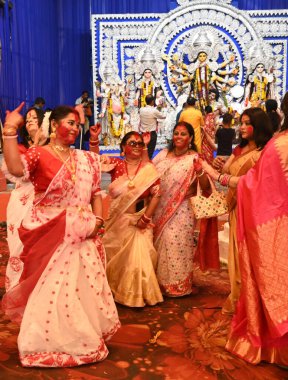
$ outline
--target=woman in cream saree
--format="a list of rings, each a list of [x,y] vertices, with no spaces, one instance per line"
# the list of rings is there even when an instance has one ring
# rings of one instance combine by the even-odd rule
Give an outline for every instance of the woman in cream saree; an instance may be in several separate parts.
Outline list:
[[[157,254],[153,244],[153,230],[147,215],[154,210],[159,198],[159,175],[151,162],[142,162],[141,158],[143,146],[139,144],[143,141],[141,135],[135,132],[130,132],[124,136],[120,146],[125,152],[125,160],[111,157],[102,166],[102,170],[110,172],[112,176],[112,182],[109,186],[109,194],[111,198],[111,205],[108,219],[106,223],[106,230],[103,241],[107,255],[107,278],[116,302],[131,307],[142,307],[146,305],[152,305],[164,301],[155,274],[157,260]],[[138,164],[133,179],[128,173],[128,164],[134,165],[133,157]],[[146,226],[143,221],[147,220]]]

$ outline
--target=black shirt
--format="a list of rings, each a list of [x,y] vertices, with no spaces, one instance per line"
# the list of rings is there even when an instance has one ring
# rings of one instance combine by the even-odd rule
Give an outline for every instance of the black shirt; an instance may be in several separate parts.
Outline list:
[[[235,130],[231,128],[224,128],[220,127],[217,131],[216,133],[217,145],[218,143],[217,151],[217,155],[226,156],[230,156],[232,153],[232,144],[235,137]]]

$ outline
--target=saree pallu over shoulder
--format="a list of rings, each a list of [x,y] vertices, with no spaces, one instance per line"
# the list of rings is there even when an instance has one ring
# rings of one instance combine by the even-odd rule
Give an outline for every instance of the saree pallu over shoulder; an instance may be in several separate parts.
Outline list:
[[[194,243],[193,238],[193,234],[196,221],[190,202],[186,196],[191,184],[195,177],[193,162],[195,155],[189,155],[178,158],[173,158],[167,157],[167,150],[161,152],[161,157],[156,156],[157,161],[156,166],[161,175],[161,197],[154,216],[154,243],[158,254],[157,277],[163,294],[170,296],[183,296],[192,292],[193,265]]]
[[[288,272],[287,256],[288,248],[287,234],[288,223],[288,134],[287,131],[272,139],[265,147],[259,160],[253,169],[240,179],[238,186],[238,239],[242,286],[240,298],[232,324],[230,336],[226,346],[228,350],[250,362],[256,364],[263,360],[273,363],[288,365]]]
[[[193,162],[196,154],[184,156],[180,158],[166,158],[167,150],[162,152],[162,160],[158,160],[156,166],[158,171],[161,175],[161,186],[162,194],[154,218],[155,225],[154,232],[154,241],[157,241],[165,225],[173,215],[184,199],[192,182],[195,177]]]
[[[117,217],[125,212],[149,187],[153,185],[160,176],[153,164],[147,162],[139,171],[136,176],[133,180],[134,184],[133,188],[128,188],[128,178],[125,176],[120,177],[109,185],[109,194],[112,198],[111,205],[108,218],[106,222],[106,229],[110,228],[117,221]]]
[[[229,168],[229,173],[233,176],[238,176],[238,177],[246,174],[255,164],[258,160],[261,154],[261,151],[260,151],[255,148],[255,149],[249,151],[245,153],[235,157]],[[233,210],[234,209],[236,205],[236,201],[237,193],[236,189],[230,188],[229,188],[227,193],[227,197],[226,197],[229,209],[229,211]]]

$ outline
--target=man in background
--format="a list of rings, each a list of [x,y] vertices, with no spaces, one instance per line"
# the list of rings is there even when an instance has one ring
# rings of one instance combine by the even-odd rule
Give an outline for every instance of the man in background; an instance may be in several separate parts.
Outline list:
[[[201,111],[197,109],[195,105],[196,105],[197,100],[196,99],[192,97],[188,97],[187,101],[186,102],[186,107],[181,113],[179,118],[179,122],[183,121],[188,123],[191,124],[194,130],[195,136],[195,144],[197,148],[198,153],[201,153],[201,126],[204,126],[204,119]]]
[[[158,119],[164,119],[167,117],[161,113],[155,106],[155,97],[152,95],[147,95],[145,98],[146,106],[141,108],[139,112],[140,116],[140,132],[144,133],[149,131],[150,135],[150,141],[147,146],[148,150],[148,155],[151,160],[156,146],[157,141]]]
[[[43,110],[44,106],[45,106],[45,102],[44,98],[41,97],[37,97],[34,102],[33,108],[34,106],[34,108]]]

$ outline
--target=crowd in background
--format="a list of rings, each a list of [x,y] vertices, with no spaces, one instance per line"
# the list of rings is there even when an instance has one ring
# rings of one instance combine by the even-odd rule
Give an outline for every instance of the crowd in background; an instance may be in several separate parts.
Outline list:
[[[197,222],[190,201],[199,188],[208,198],[212,192],[211,179],[227,189],[230,228],[228,265],[231,293],[223,306],[223,312],[234,314],[226,348],[254,365],[262,360],[288,366],[287,271],[286,256],[287,252],[288,200],[287,196],[288,174],[288,93],[283,97],[280,109],[273,99],[266,99],[265,107],[250,107],[239,114],[231,109],[213,108],[207,105],[203,115],[195,98],[188,97],[173,129],[169,146],[153,157],[157,136],[157,115],[152,119],[156,126],[126,133],[120,143],[120,157],[99,156],[99,138],[102,127],[90,125],[92,99],[85,90],[73,107],[63,106],[44,112],[45,99],[39,97],[23,118],[21,114],[24,104],[7,114],[3,130],[5,164],[3,168],[9,180],[16,183],[8,208],[8,240],[10,255],[7,270],[6,294],[3,299],[3,308],[10,318],[21,323],[18,344],[21,362],[25,366],[70,366],[103,360],[108,354],[105,342],[118,330],[119,324],[115,302],[131,307],[141,307],[163,302],[163,296],[176,297],[193,294],[196,290],[193,284],[194,230]],[[108,190],[111,201],[107,221],[103,219],[101,183],[101,172],[110,173],[111,181]],[[144,119],[151,116],[155,100],[152,95],[146,95],[146,109],[149,114],[141,115]],[[213,245],[214,235],[208,233],[208,221],[201,237]],[[90,151],[70,147],[80,148],[87,132]],[[219,268],[219,251],[218,261],[212,269]],[[17,207],[17,215],[11,211]],[[39,304],[44,305],[39,313]]]

